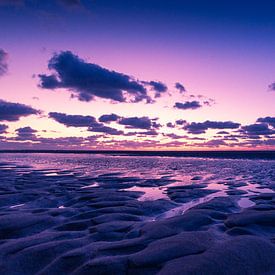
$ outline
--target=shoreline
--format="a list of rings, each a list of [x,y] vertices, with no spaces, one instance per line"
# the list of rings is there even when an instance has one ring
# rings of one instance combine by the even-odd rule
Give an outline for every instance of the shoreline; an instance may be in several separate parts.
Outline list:
[[[21,154],[81,154],[88,154],[95,155],[99,154],[113,156],[126,156],[163,157],[175,157],[186,158],[190,157],[199,158],[228,159],[256,159],[271,160],[275,160],[275,151],[271,150],[261,151],[263,150],[241,151],[179,151],[140,151],[118,150],[0,150],[0,154]]]

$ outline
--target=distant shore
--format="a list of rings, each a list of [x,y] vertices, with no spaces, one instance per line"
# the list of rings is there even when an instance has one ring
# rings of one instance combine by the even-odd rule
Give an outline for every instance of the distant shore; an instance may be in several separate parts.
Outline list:
[[[62,153],[63,154],[97,154],[116,155],[139,156],[148,156],[171,157],[186,157],[209,158],[235,159],[275,159],[275,151],[268,151],[270,150],[262,151],[253,150],[251,151],[216,151],[150,151],[128,150],[0,150],[0,153],[53,153],[58,154]]]

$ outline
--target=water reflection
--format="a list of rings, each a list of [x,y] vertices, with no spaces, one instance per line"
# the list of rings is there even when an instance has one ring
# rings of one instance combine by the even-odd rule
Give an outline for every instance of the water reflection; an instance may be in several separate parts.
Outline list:
[[[232,196],[237,198],[240,207],[249,207],[254,204],[248,198],[256,193],[263,193],[274,192],[270,186],[274,187],[275,181],[275,161],[271,160],[267,161],[263,160],[236,160],[160,157],[144,157],[92,155],[86,154],[81,155],[73,154],[1,154],[1,171],[17,169],[16,173],[20,175],[28,175],[28,173],[37,173],[52,179],[79,185],[79,189],[100,188],[115,188],[121,190],[142,192],[138,200],[143,201],[163,199],[169,200],[173,200],[180,205],[164,215],[168,216],[172,213],[182,213],[193,206],[207,201],[215,197],[222,196]],[[180,203],[169,194],[167,194],[172,188],[186,186],[186,189],[175,189],[174,197],[184,197],[184,201]],[[210,190],[216,191],[210,194],[201,191]],[[20,207],[17,204],[10,207]]]

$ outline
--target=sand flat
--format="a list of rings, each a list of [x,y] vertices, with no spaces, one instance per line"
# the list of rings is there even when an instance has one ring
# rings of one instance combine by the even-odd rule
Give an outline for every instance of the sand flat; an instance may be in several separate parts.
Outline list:
[[[69,155],[53,154],[20,156],[9,154],[2,154],[0,166],[0,270],[3,274],[171,274],[275,274],[275,160],[240,160],[188,158],[171,158],[116,156],[93,156],[85,155],[73,157]]]

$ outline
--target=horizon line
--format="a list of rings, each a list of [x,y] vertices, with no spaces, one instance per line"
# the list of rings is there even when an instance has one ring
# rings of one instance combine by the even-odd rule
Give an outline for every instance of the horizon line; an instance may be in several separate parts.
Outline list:
[[[68,150],[64,149],[52,150],[40,150],[24,149],[22,150],[0,150],[0,154],[7,153],[13,153],[32,154],[36,153],[61,154],[95,154],[116,155],[124,156],[126,155],[130,156],[159,157],[185,157],[208,158],[214,158],[221,159],[219,158],[236,159],[262,159],[275,160],[275,150],[195,150],[191,151],[167,150],[161,150],[157,151],[149,150]]]

